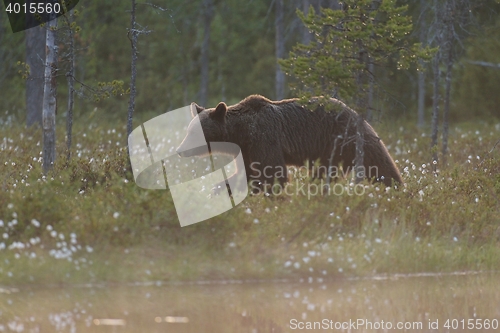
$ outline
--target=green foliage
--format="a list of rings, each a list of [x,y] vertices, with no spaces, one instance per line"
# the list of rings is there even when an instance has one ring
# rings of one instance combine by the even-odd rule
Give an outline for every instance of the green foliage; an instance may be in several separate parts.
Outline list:
[[[124,82],[120,80],[114,80],[110,82],[97,82],[97,89],[93,89],[92,94],[93,92],[93,98],[95,102],[99,102],[100,100],[108,98],[112,96],[122,96],[130,93],[130,89],[124,89]]]
[[[27,79],[29,77],[30,71],[30,67],[27,63],[19,61],[15,64],[19,67],[18,73],[23,79]]]
[[[87,44],[80,36],[81,28],[76,20],[80,16],[80,12],[76,9],[71,12],[64,14],[59,20],[63,23],[59,25],[58,31],[60,46],[60,60],[58,65],[61,71],[69,72],[69,69],[72,63],[66,60],[72,58],[71,51],[75,59],[79,59],[82,55],[80,50],[90,48],[92,43]],[[75,76],[76,83],[75,88],[77,96],[97,103],[110,98],[129,94],[129,89],[124,88],[124,81],[120,80],[104,81],[105,82],[98,81],[95,85],[80,81]],[[59,99],[66,99],[67,90],[60,90],[59,95]],[[78,72],[78,68],[80,64],[76,60],[75,66],[72,71],[73,73]],[[70,49],[66,46],[70,44],[70,37],[75,48]]]
[[[232,103],[238,101],[251,94],[257,93],[274,98],[274,76],[276,65],[276,59],[274,53],[274,28],[272,16],[268,14],[269,2],[244,2],[232,0],[220,4],[220,10],[216,12],[212,25],[211,46],[210,50],[212,63],[211,68],[211,82],[209,86],[210,100],[210,106],[215,105],[222,100]]]
[[[18,62],[22,63],[25,59],[24,54],[25,45],[24,40],[24,33],[12,33],[7,16],[2,12],[4,19],[0,19],[0,89],[1,93],[0,104],[0,114],[7,112],[19,119],[19,111],[24,110],[25,106],[24,96],[25,94],[25,80],[22,76],[25,74],[26,70],[25,66],[19,67]],[[19,75],[19,70],[23,73]]]
[[[499,64],[500,60],[498,56],[500,52],[500,19],[497,22],[480,33],[470,38],[463,61],[460,63],[459,72],[454,85],[455,91],[456,102],[455,106],[456,110],[455,118],[468,119],[473,116],[478,117],[498,117],[500,98],[498,91],[500,84],[500,68],[488,67],[470,63],[469,61],[479,61],[488,62],[494,64]]]
[[[395,0],[384,0],[379,3],[371,0],[355,1],[343,1],[343,10],[333,10],[329,8],[322,8],[320,14],[316,14],[311,6],[307,17],[300,11],[296,12],[309,30],[315,34],[316,39],[308,45],[298,44],[290,54],[289,59],[279,61],[281,66],[288,75],[296,77],[299,82],[294,87],[307,96],[317,95],[332,96],[340,95],[342,99],[356,101],[360,98],[366,98],[369,79],[375,74],[370,72],[369,65],[386,66],[391,59],[396,58],[398,69],[407,69],[411,63],[419,59],[429,59],[431,50],[427,48],[422,48],[420,44],[411,44],[407,38],[412,29],[411,17],[405,15],[408,6],[397,6]]]

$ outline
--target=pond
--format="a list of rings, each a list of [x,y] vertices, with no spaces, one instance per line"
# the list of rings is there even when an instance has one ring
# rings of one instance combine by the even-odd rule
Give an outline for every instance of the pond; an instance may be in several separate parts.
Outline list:
[[[215,332],[291,332],[296,331],[383,332],[387,331],[416,332],[494,332],[499,331],[500,311],[500,277],[498,273],[453,273],[380,276],[369,278],[330,280],[311,278],[294,281],[231,281],[186,283],[180,284],[159,282],[147,284],[59,287],[40,287],[0,288],[0,332]]]

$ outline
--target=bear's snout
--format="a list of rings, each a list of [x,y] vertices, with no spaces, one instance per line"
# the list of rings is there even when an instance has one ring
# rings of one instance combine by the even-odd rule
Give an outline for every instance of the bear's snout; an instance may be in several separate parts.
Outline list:
[[[187,150],[183,147],[183,143],[181,143],[176,149],[176,153],[181,157],[188,157],[186,156],[186,152]]]
[[[185,157],[202,156],[208,154],[208,148],[207,146],[203,146],[192,148],[187,149],[181,145],[176,150],[177,154],[181,157]]]
[[[184,151],[180,148],[182,147],[178,147],[176,150],[176,153],[181,157],[189,157],[187,156],[186,155],[186,151]]]

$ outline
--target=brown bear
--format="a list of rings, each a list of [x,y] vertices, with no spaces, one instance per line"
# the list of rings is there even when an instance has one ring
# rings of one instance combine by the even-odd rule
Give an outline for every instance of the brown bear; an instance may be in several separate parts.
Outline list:
[[[319,104],[318,99],[309,101],[310,108],[300,104],[298,99],[290,99],[279,101],[272,101],[260,95],[251,95],[240,102],[228,107],[222,102],[215,108],[206,109],[193,103],[192,108],[193,117],[198,115],[207,142],[229,142],[237,144],[241,149],[248,181],[256,180],[262,184],[272,184],[276,179],[282,186],[288,179],[287,166],[304,166],[305,161],[319,161],[320,171],[316,175],[324,176],[326,169],[334,179],[339,177],[339,169],[345,175],[353,169],[355,154],[355,141],[357,113],[336,99],[327,99],[327,103]],[[370,180],[382,182],[387,186],[403,182],[399,171],[384,144],[370,125],[364,120],[364,162],[365,176]],[[177,150],[181,156],[197,155],[197,150],[183,151],[190,139],[190,131],[188,126],[188,133]],[[333,159],[328,162],[333,152]],[[329,163],[333,168],[328,169]]]

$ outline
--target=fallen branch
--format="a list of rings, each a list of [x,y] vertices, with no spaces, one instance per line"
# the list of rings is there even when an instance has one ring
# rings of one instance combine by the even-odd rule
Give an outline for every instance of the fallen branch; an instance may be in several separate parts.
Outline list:
[[[495,68],[500,69],[500,63],[498,64],[482,61],[476,61],[468,60],[467,62],[471,64],[486,67],[491,67]]]

